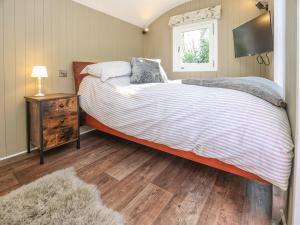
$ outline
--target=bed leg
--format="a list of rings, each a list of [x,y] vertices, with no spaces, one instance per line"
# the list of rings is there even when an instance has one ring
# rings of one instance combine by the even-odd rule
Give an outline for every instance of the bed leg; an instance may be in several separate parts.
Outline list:
[[[286,225],[286,217],[287,199],[287,191],[284,191],[279,188],[278,187],[273,185],[272,188],[272,225],[280,225],[282,221],[282,225]]]

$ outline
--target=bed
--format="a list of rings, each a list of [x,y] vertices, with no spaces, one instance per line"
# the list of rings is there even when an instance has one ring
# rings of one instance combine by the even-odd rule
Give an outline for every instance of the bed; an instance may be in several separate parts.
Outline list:
[[[274,106],[261,99],[239,91],[184,85],[179,81],[157,84],[130,85],[128,77],[114,78],[104,83],[97,78],[80,74],[84,67],[93,63],[83,62],[74,62],[73,65],[76,91],[81,95],[80,105],[85,112],[85,123],[89,126],[101,131],[165,152],[237,175],[269,185],[273,185],[273,220],[278,221],[281,216],[280,209],[285,209],[286,199],[286,194],[293,156],[293,145],[289,123],[285,110]]]

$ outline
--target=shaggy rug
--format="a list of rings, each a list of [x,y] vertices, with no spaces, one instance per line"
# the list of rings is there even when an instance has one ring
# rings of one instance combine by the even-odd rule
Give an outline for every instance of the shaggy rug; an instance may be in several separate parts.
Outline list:
[[[43,177],[8,194],[0,198],[0,224],[3,225],[121,225],[125,224],[122,216],[118,213],[104,206],[100,198],[100,194],[95,186],[87,184],[78,178],[73,168],[63,169]]]

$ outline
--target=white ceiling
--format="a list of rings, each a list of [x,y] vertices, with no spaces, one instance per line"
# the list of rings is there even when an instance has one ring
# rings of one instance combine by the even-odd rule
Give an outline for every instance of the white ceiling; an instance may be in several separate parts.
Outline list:
[[[74,1],[104,13],[120,19],[140,27],[145,28],[161,15],[173,8],[186,2],[192,1],[190,0],[72,0]]]

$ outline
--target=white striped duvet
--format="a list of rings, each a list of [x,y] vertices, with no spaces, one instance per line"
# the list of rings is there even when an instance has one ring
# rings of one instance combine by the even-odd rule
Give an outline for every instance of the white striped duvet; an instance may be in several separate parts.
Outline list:
[[[129,77],[114,78],[104,83],[98,78],[92,77],[86,77],[82,82],[79,89],[81,107],[90,115],[105,125],[129,135],[154,142],[164,144],[173,148],[193,152],[204,157],[215,158],[257,175],[261,177],[284,190],[287,190],[293,155],[293,146],[288,118],[285,110],[277,107],[257,97],[239,91],[217,88],[211,88],[182,84],[178,82],[133,85],[129,84]]]

